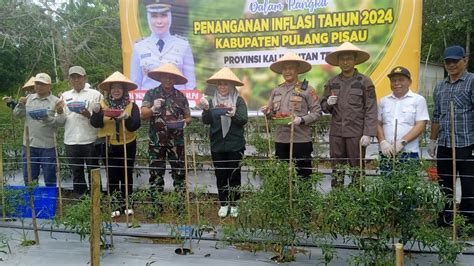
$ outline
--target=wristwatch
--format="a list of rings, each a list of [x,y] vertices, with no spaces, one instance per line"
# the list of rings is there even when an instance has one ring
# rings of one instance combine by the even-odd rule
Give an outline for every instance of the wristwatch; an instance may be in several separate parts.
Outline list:
[[[402,139],[401,143],[404,147],[405,146],[407,145],[407,141],[403,139]]]

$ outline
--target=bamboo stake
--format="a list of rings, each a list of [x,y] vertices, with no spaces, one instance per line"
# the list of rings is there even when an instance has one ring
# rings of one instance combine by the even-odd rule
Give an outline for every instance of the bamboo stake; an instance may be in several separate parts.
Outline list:
[[[100,266],[100,223],[101,225],[100,216],[100,169],[91,169],[92,182],[91,189],[91,229],[90,242],[91,264],[93,266]]]
[[[111,201],[110,185],[109,168],[109,141],[109,136],[105,135],[105,166],[106,172],[105,170],[106,176],[106,181],[108,201],[108,213],[112,214]],[[112,227],[113,219],[111,215],[109,220],[110,224],[109,233],[110,236],[111,246],[113,246],[113,232]]]
[[[188,186],[189,182],[188,175],[188,169],[187,150],[187,139],[185,134],[185,130],[183,129],[184,148],[185,174],[185,182],[186,202],[186,207],[187,211],[189,231],[190,250],[192,251],[192,240],[190,226],[191,228],[191,217],[190,202],[190,198]]]
[[[397,243],[395,244],[396,262],[396,266],[403,266],[404,264],[404,255],[403,244],[399,243]]]
[[[359,180],[359,189],[362,190],[362,179],[363,165],[363,161],[362,154],[363,154],[362,152],[363,150],[361,142],[359,140],[359,165],[360,169]]]
[[[293,165],[293,151],[294,131],[294,125],[293,121],[294,119],[294,115],[292,115],[292,120],[290,128],[290,141],[289,160],[289,185],[289,205],[290,211],[291,213],[293,209],[292,198],[292,185]]]
[[[195,143],[193,139],[192,142],[192,151],[193,165],[194,177],[194,181],[195,187],[196,187],[198,183],[198,179],[196,162],[196,158]],[[200,218],[200,208],[199,199],[197,199],[196,202],[196,219],[198,222],[199,224]]]
[[[398,123],[398,119],[395,119],[395,123],[394,140],[394,151],[396,151],[397,145],[396,147],[397,139]],[[396,154],[393,154],[392,159],[392,170],[395,169],[396,161]]]
[[[4,144],[0,143],[0,176],[1,194],[1,200],[3,208],[2,209],[2,217],[4,221],[6,218],[5,198],[4,183],[4,177],[3,158],[3,145]]]
[[[453,171],[452,175],[453,189],[453,229],[452,233],[453,237],[453,241],[456,241],[457,236],[456,233],[456,227],[457,229],[456,222],[457,213],[456,196],[456,189],[457,191],[456,182],[456,178],[457,172],[456,165],[457,167],[456,160],[456,142],[455,138],[454,111],[454,104],[452,100],[450,103],[450,109],[451,131],[451,135],[452,157],[452,161]]]
[[[32,183],[31,162],[30,142],[29,139],[29,127],[25,125],[25,149],[27,164],[27,172],[28,182],[27,186],[29,191],[29,199],[32,216],[32,222],[35,238],[35,242],[38,246],[39,244],[39,237],[37,224],[36,217],[34,202],[34,188]]]
[[[269,125],[268,119],[265,113],[264,115],[266,131],[267,140],[268,150],[268,155],[270,159],[272,157],[271,144],[271,140],[270,140],[271,138],[270,136]]]
[[[127,160],[127,153],[125,127],[125,120],[123,119],[121,120],[122,128],[123,143],[124,155],[124,164],[125,184],[125,198],[126,212],[129,210],[129,200],[128,181],[128,174],[127,167],[128,169]],[[129,226],[129,215],[126,213],[126,223],[127,229]]]
[[[62,183],[60,171],[60,164],[59,155],[57,147],[57,137],[55,132],[53,136],[54,142],[54,146],[56,158],[56,174],[58,182],[58,186],[59,206],[59,216],[62,221],[63,210],[63,206],[62,189]]]

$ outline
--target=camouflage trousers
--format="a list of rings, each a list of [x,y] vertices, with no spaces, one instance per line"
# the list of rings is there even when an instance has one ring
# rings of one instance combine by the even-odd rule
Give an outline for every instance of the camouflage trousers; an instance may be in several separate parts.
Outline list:
[[[164,177],[166,169],[166,161],[167,159],[171,167],[171,174],[173,181],[173,185],[176,191],[180,191],[184,189],[185,171],[185,166],[184,159],[185,161],[184,147],[183,145],[167,146],[153,146],[149,145],[149,153],[151,161],[150,164],[150,174],[149,183],[152,189],[161,192],[163,191],[165,182],[164,181]]]

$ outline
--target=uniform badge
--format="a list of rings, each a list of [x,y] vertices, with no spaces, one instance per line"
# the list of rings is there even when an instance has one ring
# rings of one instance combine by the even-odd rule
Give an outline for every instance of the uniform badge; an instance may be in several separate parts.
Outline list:
[[[141,54],[140,57],[142,59],[146,58],[151,57],[151,53],[144,53],[146,54]]]

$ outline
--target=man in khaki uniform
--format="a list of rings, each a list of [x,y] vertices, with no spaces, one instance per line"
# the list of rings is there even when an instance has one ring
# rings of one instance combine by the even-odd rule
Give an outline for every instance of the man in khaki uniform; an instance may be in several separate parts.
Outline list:
[[[330,79],[325,86],[323,98],[321,100],[321,106],[323,111],[332,115],[329,140],[330,144],[330,155],[333,159],[332,163],[333,173],[332,187],[343,185],[344,179],[344,175],[343,164],[347,163],[352,167],[359,167],[359,158],[365,158],[365,149],[370,143],[370,137],[376,136],[377,130],[377,104],[375,88],[370,78],[358,72],[355,66],[369,60],[369,54],[348,42],[341,45],[333,52],[328,55],[325,59],[328,64],[335,66],[339,66],[341,70],[340,74]],[[353,175],[353,182],[357,180],[357,175]],[[360,154],[359,145],[362,145],[362,154]]]
[[[265,115],[270,118],[275,116],[278,113],[293,115],[293,120],[286,125],[278,125],[276,129],[275,142],[275,149],[276,157],[282,160],[288,160],[290,152],[290,142],[293,141],[293,157],[296,161],[297,172],[299,176],[306,178],[310,176],[312,172],[311,155],[313,148],[312,143],[311,124],[317,121],[321,115],[321,109],[315,89],[308,85],[306,81],[302,82],[298,80],[298,74],[308,72],[311,68],[310,64],[294,53],[288,53],[270,65],[270,69],[275,72],[282,75],[285,81],[276,87],[271,94],[268,105],[262,108]],[[291,140],[291,125],[293,122],[294,132],[293,140]]]

